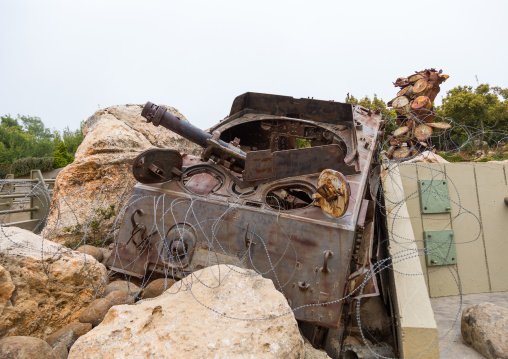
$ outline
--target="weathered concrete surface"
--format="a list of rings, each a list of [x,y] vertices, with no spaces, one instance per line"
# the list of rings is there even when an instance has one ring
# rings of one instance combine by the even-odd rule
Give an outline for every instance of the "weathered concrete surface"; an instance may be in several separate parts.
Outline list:
[[[437,324],[440,341],[439,346],[441,355],[445,358],[458,359],[468,358],[475,359],[480,359],[484,357],[467,344],[463,339],[460,330],[461,313],[459,313],[460,300],[460,296],[450,296],[446,297],[432,298],[431,302]],[[462,309],[468,306],[484,302],[491,302],[503,307],[508,308],[508,292],[468,294],[462,296],[463,305]]]
[[[141,301],[134,305],[119,305],[111,308],[101,324],[77,340],[70,351],[69,358],[175,358],[282,358],[286,359],[297,358],[303,359],[305,354],[304,343],[299,331],[297,323],[285,298],[274,286],[271,280],[265,279],[254,272],[224,265],[206,268],[183,280],[176,283],[159,297],[152,300]],[[187,287],[192,283],[192,288]]]
[[[391,273],[393,273],[392,290],[396,316],[398,318],[397,331],[399,346],[402,355],[407,358],[432,359],[439,357],[438,338],[438,332],[427,290],[419,257],[419,253],[405,199],[399,167],[395,164],[383,170],[383,187],[386,200],[387,224],[390,229],[388,250],[393,262]]]
[[[508,195],[507,188],[508,164],[486,163],[432,163],[410,164],[404,163],[399,165],[404,192],[404,199],[413,228],[413,235],[419,250],[424,248],[424,231],[453,229],[455,234],[457,264],[453,265],[427,268],[422,250],[419,256],[431,298],[459,294],[455,276],[457,272],[460,278],[463,294],[482,293],[508,291],[508,267],[505,262],[508,252],[508,242],[505,237],[508,232],[508,207],[504,202],[504,197]],[[450,213],[422,214],[420,199],[418,193],[418,180],[432,179],[437,180],[443,179],[448,182],[451,209]]]

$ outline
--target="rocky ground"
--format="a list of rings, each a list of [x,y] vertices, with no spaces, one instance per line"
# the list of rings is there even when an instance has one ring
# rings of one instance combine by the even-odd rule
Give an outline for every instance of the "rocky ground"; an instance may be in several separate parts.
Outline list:
[[[239,268],[221,265],[204,269],[176,283],[160,297],[152,300],[142,301],[134,305],[118,305],[109,310],[101,325],[79,338],[70,351],[69,358],[107,358],[109,353],[115,353],[115,357],[122,358],[134,357],[143,358],[154,358],[168,356],[174,358],[208,358],[219,357],[225,354],[232,357],[241,357],[248,353],[247,357],[260,358],[303,358],[305,352],[303,340],[299,332],[297,323],[283,295],[276,290],[271,280],[264,279],[256,273]]]
[[[52,332],[78,319],[81,310],[89,304],[96,291],[106,284],[107,269],[91,256],[72,251],[65,247],[43,239],[39,236],[28,231],[13,227],[0,229],[0,337],[18,335],[39,337],[43,338]]]
[[[197,148],[194,144],[164,128],[148,124],[141,116],[142,105],[124,105],[111,107],[98,111],[86,121],[83,131],[84,140],[78,149],[74,162],[62,170],[57,177],[53,197],[53,208],[41,236],[15,227],[0,228],[0,358],[101,358],[230,357],[296,358],[321,359],[329,356],[304,342],[293,314],[281,293],[276,290],[272,282],[254,273],[237,268],[216,267],[204,269],[181,281],[162,278],[147,282],[122,280],[121,276],[110,273],[104,266],[111,252],[105,239],[117,216],[122,200],[128,197],[136,181],[132,174],[132,162],[139,153],[150,148],[171,148],[190,154],[197,154]],[[169,111],[185,121],[185,117],[175,109],[168,107]],[[220,270],[220,285],[215,281]]]
[[[450,296],[448,297],[431,298],[431,302],[438,328],[438,334],[440,339],[439,346],[442,357],[454,359],[471,358],[484,358],[484,356],[471,347],[463,338],[461,332],[462,312],[459,312],[460,300],[460,296]],[[489,302],[504,308],[508,309],[508,292],[499,292],[495,293],[490,293],[468,294],[462,296],[462,309],[464,310],[469,307],[477,304]],[[508,347],[505,352],[508,358]],[[508,337],[505,342],[508,343]],[[508,316],[504,318],[508,320]]]
[[[131,170],[132,161],[142,151],[153,147],[168,148],[195,154],[197,149],[195,145],[168,130],[148,124],[140,117],[142,105],[123,105],[100,110],[87,120],[84,130],[85,137],[73,163],[65,168],[57,177],[53,200],[54,207],[42,237],[14,227],[0,229],[0,358],[184,358],[207,358],[214,357],[327,359],[325,351],[315,349],[301,335],[296,321],[286,300],[270,281],[251,271],[225,265],[206,268],[176,282],[171,279],[161,278],[145,283],[113,275],[104,266],[111,252],[104,238],[118,214],[118,206],[136,183]],[[440,351],[443,356],[452,358],[481,357],[480,352],[489,357],[508,357],[506,345],[506,314],[502,308],[489,305],[468,307],[487,300],[508,308],[507,293],[464,295],[464,315],[458,309],[458,298],[449,297],[432,299],[440,337]],[[388,316],[376,315],[369,319],[368,313],[381,313],[380,298],[371,298],[361,310],[372,308],[361,315],[364,328],[383,337],[391,335]],[[447,163],[441,156],[426,151],[411,161],[416,162]],[[357,337],[347,336],[345,343],[354,347],[363,346]],[[103,241],[101,248],[85,244],[96,237]],[[170,112],[186,120],[176,109],[169,108]],[[477,351],[468,346],[462,336],[472,344]],[[68,244],[63,246],[54,241]]]
[[[13,227],[0,230],[0,339],[0,358],[189,358],[230,357],[261,358],[329,358],[325,353],[304,342],[293,314],[285,298],[274,286],[272,282],[251,271],[223,265],[206,268],[176,283],[172,280],[163,278],[152,281],[142,288],[131,282],[108,277],[107,269],[91,255],[69,249],[25,230]]]

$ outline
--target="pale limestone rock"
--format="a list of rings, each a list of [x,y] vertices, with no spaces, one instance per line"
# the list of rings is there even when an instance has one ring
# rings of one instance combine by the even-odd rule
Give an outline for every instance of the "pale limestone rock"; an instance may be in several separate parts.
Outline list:
[[[76,252],[53,242],[45,240],[31,232],[15,227],[3,227],[0,231],[0,296],[0,337],[17,335],[44,338],[72,321],[76,321],[80,314],[81,309],[89,303],[95,291],[91,282],[97,287],[104,283],[107,273],[106,268],[90,256]]]
[[[9,302],[11,305],[10,300],[13,292],[15,288],[15,286],[12,281],[10,274],[4,267],[0,265],[0,305],[5,305]]]
[[[100,213],[93,214],[99,208],[107,211],[110,205],[114,205],[117,212],[122,203],[126,201],[136,181],[132,174],[132,162],[140,152],[155,147],[173,149],[191,154],[198,154],[198,146],[162,126],[156,127],[146,121],[141,115],[142,105],[118,105],[98,111],[87,120],[83,129],[84,138],[76,153],[74,162],[63,169],[56,178],[52,209],[49,215],[47,224],[43,233],[45,237],[58,242],[62,242],[69,239],[69,232],[80,230],[80,235],[73,238],[81,239],[85,224],[94,220],[100,221],[100,233],[96,236],[103,238],[114,222],[116,216],[104,221]],[[187,121],[176,109],[166,106],[170,112]],[[94,233],[88,232],[88,241]]]
[[[411,159],[403,162],[406,163],[448,163],[450,162],[446,160],[437,154],[433,153],[429,151],[425,151]]]
[[[266,279],[253,272],[231,266],[222,265],[205,268],[178,282],[156,299],[144,300],[134,305],[119,305],[111,308],[101,324],[77,340],[70,351],[69,358],[193,358],[304,358],[305,353],[304,344],[295,319],[283,295],[276,290],[271,280]]]
[[[477,351],[488,358],[508,358],[508,309],[504,308],[492,303],[485,302],[465,308],[462,313],[461,330],[464,341],[470,345]]]

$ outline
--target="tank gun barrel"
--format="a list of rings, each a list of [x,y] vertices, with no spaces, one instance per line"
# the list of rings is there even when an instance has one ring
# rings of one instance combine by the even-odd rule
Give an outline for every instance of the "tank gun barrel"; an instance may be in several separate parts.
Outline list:
[[[246,153],[242,151],[238,148],[219,139],[220,133],[210,134],[183,120],[167,111],[166,107],[156,105],[148,101],[142,111],[141,116],[145,118],[155,126],[162,126],[197,144],[205,149],[203,152],[203,156],[206,160],[211,157],[215,160],[220,158],[224,160],[232,161],[237,165],[243,168],[245,164]],[[218,156],[218,158],[214,158],[213,155]]]

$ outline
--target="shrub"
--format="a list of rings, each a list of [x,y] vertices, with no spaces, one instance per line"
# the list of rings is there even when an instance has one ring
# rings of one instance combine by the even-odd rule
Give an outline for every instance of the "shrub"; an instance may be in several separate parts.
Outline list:
[[[105,209],[101,207],[93,210],[93,216],[89,218],[84,226],[79,223],[73,226],[63,228],[63,233],[67,234],[68,237],[64,244],[67,247],[74,249],[85,244],[101,248],[113,243],[113,236],[110,230],[111,222],[107,222],[116,216],[117,212],[114,204],[110,204],[108,208]],[[84,238],[85,231],[86,229],[86,238]]]
[[[73,156],[68,153],[67,148],[64,142],[59,142],[61,143],[57,146],[57,150],[54,153],[54,168],[59,168],[64,167],[73,162],[74,160]]]
[[[16,176],[22,176],[30,173],[30,171],[38,169],[42,172],[44,172],[52,170],[54,165],[54,158],[39,158],[31,157],[29,158],[22,158],[17,160],[13,162],[11,166],[10,171],[12,173]]]
[[[443,158],[449,162],[460,162],[464,161],[464,159],[461,155],[457,154],[450,153],[446,152],[440,152],[439,155]]]
[[[0,163],[0,179],[4,179],[8,173],[9,175],[11,171],[11,167],[10,164],[6,163]]]
[[[492,160],[499,161],[503,161],[508,159],[508,154],[500,153],[494,153],[491,155],[492,159]]]

